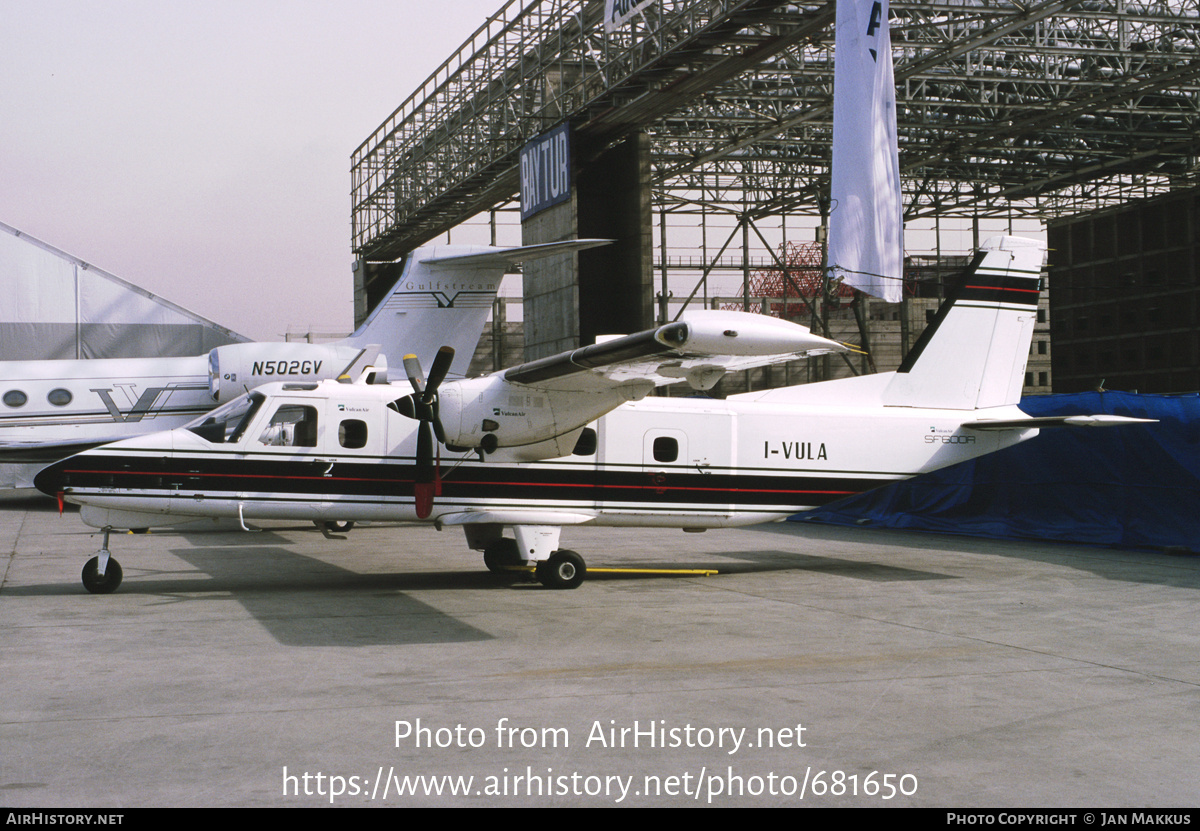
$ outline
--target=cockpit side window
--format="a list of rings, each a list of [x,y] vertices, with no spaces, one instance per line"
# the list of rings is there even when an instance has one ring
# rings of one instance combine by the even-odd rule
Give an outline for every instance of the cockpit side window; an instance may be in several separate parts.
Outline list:
[[[237,398],[185,425],[187,429],[211,443],[235,443],[240,440],[245,430],[265,401],[265,397],[257,393],[252,393]]]

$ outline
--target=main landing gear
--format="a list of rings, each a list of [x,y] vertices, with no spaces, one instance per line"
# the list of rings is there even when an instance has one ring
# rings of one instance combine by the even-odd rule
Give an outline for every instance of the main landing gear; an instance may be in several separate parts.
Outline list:
[[[103,531],[103,542],[102,547],[93,558],[87,561],[82,571],[82,582],[87,591],[93,594],[106,594],[114,592],[119,586],[123,577],[123,571],[118,561],[111,557],[108,547],[111,528],[105,527]]]
[[[348,533],[355,525],[354,521],[322,521],[314,520],[314,525],[320,529],[332,533]]]
[[[537,563],[535,569],[535,578],[545,587],[555,589],[573,589],[581,585],[586,576],[586,566],[582,557],[576,552],[563,549],[554,552],[548,559]]]
[[[534,565],[534,578],[548,589],[574,589],[583,583],[587,573],[586,564],[578,553],[566,549],[552,550],[557,543],[560,529],[537,526],[513,526],[517,539],[495,536],[483,547],[484,563],[490,572],[499,574],[518,568]],[[472,534],[468,532],[468,542],[473,543]],[[498,533],[498,528],[491,533]]]

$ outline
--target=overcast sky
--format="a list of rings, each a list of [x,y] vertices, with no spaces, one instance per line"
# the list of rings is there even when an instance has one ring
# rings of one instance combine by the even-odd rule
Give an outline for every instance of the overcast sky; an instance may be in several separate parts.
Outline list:
[[[348,331],[352,325],[349,157],[353,150],[505,0],[456,0],[452,4],[417,0],[205,0],[199,3],[152,0],[0,0],[0,221],[253,338],[279,340],[288,326]]]
[[[350,154],[505,0],[329,0],[95,0],[0,0],[0,221],[255,339],[278,340],[290,329],[348,332],[353,323],[350,223]],[[911,253],[932,250],[933,244],[910,225],[905,247]],[[970,248],[969,228],[943,240],[944,251]],[[456,230],[455,242],[487,242],[485,227],[475,237]],[[500,240],[519,245],[519,233]]]

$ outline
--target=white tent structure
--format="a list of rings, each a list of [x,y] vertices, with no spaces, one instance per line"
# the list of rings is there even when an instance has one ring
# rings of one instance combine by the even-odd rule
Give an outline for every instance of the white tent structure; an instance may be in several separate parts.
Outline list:
[[[249,340],[238,334],[0,222],[0,360],[76,359],[196,356],[204,354],[216,346]]]

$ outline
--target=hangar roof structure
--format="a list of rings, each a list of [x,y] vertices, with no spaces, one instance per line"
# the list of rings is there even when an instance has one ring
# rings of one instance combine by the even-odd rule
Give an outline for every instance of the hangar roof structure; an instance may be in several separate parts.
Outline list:
[[[617,32],[605,33],[602,0],[510,0],[488,19],[352,155],[352,248],[363,261],[389,261],[482,211],[504,204],[518,192],[518,151],[529,139],[566,120],[574,125],[578,156],[597,152],[637,130],[649,134],[655,209],[681,212],[697,206],[757,217],[816,208],[827,189],[832,115],[834,2],[780,2],[776,0],[654,0]],[[926,216],[1061,216],[1197,183],[1200,134],[1200,0],[892,0],[891,23],[906,220]]]

